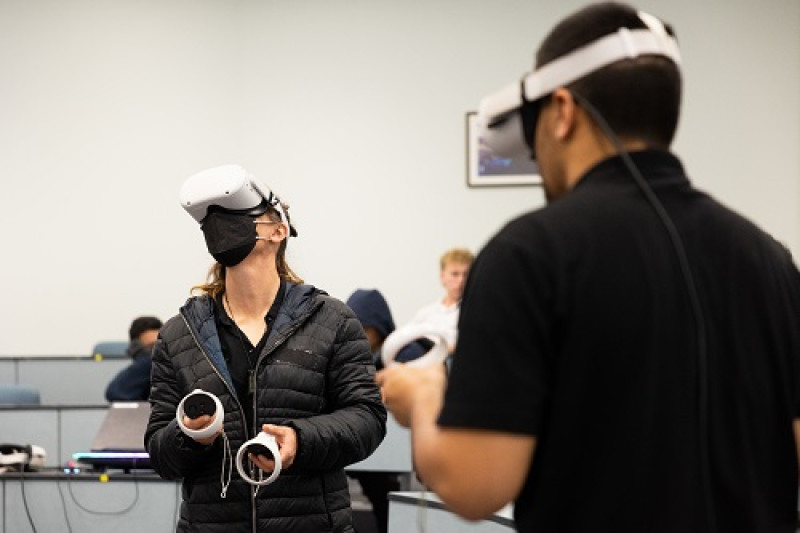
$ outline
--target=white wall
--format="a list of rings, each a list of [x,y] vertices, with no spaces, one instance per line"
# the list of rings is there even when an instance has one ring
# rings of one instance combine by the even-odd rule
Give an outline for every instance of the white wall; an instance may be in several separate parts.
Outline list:
[[[294,269],[308,281],[343,299],[356,287],[378,287],[386,294],[398,322],[408,321],[415,309],[439,296],[437,256],[448,247],[460,245],[476,249],[509,217],[542,204],[541,192],[534,188],[469,189],[465,186],[464,117],[483,95],[528,71],[536,46],[550,26],[582,1],[458,0],[419,2],[380,0],[171,0],[129,1],[77,0],[0,0],[0,226],[2,301],[0,308],[0,355],[88,354],[96,339],[125,338],[129,321],[138,314],[173,315],[210,264],[198,226],[178,206],[177,191],[188,174],[225,162],[243,162],[287,200],[301,237],[291,243],[289,259]],[[675,147],[696,183],[757,222],[799,254],[800,243],[800,4],[795,0],[645,0],[638,5],[675,24],[682,45],[685,81],[684,113]]]

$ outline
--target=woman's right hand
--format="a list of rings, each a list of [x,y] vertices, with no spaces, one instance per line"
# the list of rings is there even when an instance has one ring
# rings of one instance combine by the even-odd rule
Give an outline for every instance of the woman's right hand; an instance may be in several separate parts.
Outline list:
[[[193,419],[183,415],[183,422],[185,427],[191,430],[200,430],[210,425],[213,421],[214,417],[207,415],[202,415]],[[199,443],[205,445],[211,445],[222,432],[222,426],[219,431],[210,437],[199,439],[195,438],[194,440]]]

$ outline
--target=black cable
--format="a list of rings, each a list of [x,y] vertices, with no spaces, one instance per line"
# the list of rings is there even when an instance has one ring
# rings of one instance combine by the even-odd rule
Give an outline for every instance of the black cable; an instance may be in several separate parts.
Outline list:
[[[34,533],[38,533],[34,523],[28,504],[25,486],[25,462],[20,462],[20,477],[21,493],[24,507],[27,518],[32,529]]]
[[[689,299],[696,326],[698,358],[698,430],[701,470],[701,479],[705,501],[706,516],[710,533],[717,533],[717,523],[714,505],[713,488],[711,484],[709,441],[708,427],[709,393],[708,356],[705,319],[703,314],[698,291],[689,263],[683,242],[671,218],[637,167],[617,136],[597,109],[583,97],[571,91],[573,96],[587,111],[611,141],[628,169],[633,179],[662,222],[666,229],[676,254]]]
[[[68,489],[72,500],[78,508],[89,514],[100,515],[122,515],[127,513],[137,505],[140,496],[139,493],[138,478],[133,474],[135,493],[133,501],[126,507],[122,509],[113,511],[99,511],[90,509],[80,503],[73,492],[72,483],[72,475],[68,475]]]
[[[66,525],[69,533],[72,533],[72,530],[68,515],[65,498],[64,497],[61,484],[61,480],[57,478],[56,484],[59,494],[61,502]]]

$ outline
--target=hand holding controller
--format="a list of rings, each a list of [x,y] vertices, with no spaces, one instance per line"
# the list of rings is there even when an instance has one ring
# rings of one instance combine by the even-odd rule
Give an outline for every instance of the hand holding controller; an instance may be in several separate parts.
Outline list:
[[[282,461],[278,445],[274,436],[262,431],[254,438],[246,442],[239,448],[236,458],[236,467],[241,477],[250,484],[260,486],[267,485],[275,481],[281,472],[282,465]],[[249,453],[271,457],[275,463],[275,468],[267,479],[260,480],[255,480],[250,477],[242,463],[243,458],[245,453]]]
[[[448,355],[448,350],[446,338],[446,334],[440,331],[434,326],[422,323],[405,326],[394,331],[386,338],[381,349],[381,355],[385,369],[394,364],[394,360],[398,353],[403,347],[417,339],[424,337],[432,339],[435,343],[424,355],[405,364],[412,367],[426,366],[443,363]]]
[[[219,433],[222,428],[224,417],[224,410],[219,399],[214,395],[200,389],[196,389],[184,397],[179,404],[176,411],[176,420],[182,432],[196,441],[200,441],[214,437]],[[200,429],[194,429],[187,427],[184,421],[184,417],[191,419],[196,419],[204,415],[206,415],[213,418],[210,424]]]

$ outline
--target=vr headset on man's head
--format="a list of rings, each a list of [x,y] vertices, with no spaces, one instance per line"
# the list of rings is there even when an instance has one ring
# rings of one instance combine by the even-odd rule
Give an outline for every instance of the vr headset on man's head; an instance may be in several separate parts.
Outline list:
[[[539,109],[542,99],[556,90],[612,63],[628,58],[634,58],[644,55],[658,55],[667,57],[680,66],[680,57],[677,41],[669,35],[661,21],[648,13],[638,12],[639,17],[648,28],[638,29],[619,28],[616,32],[609,34],[552,61],[528,74],[520,81],[509,85],[484,98],[479,105],[478,117],[479,135],[490,149],[500,157],[534,157],[534,138]]]

